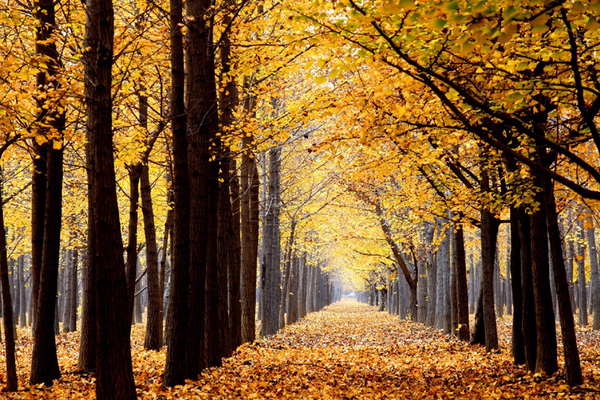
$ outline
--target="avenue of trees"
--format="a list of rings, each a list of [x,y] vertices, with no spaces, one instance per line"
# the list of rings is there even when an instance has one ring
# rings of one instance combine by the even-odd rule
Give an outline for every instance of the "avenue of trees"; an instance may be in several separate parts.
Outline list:
[[[33,341],[29,384],[50,384],[61,376],[54,337],[60,329],[80,332],[79,370],[95,373],[98,399],[135,398],[130,339],[131,323],[146,323],[145,349],[156,350],[167,345],[164,385],[172,387],[196,379],[203,369],[219,365],[240,345],[271,334],[340,298],[343,288],[355,290],[361,300],[492,350],[499,348],[496,317],[511,313],[513,362],[550,375],[558,370],[557,333],[562,339],[568,384],[577,385],[583,381],[574,323],[600,330],[600,281],[596,237],[600,193],[599,68],[595,50],[600,40],[600,1],[416,1],[266,2],[200,0],[118,2],[98,0],[71,2],[39,0],[31,4],[4,0],[0,6],[0,179],[0,274],[8,391],[17,390],[15,355],[16,326],[31,326]]]

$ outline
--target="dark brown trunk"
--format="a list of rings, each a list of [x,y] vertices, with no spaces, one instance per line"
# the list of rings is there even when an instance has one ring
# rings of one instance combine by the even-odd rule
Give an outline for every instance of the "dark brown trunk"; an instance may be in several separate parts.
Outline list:
[[[231,173],[230,189],[232,212],[232,232],[231,245],[232,249],[230,262],[228,270],[229,292],[229,303],[230,307],[229,312],[231,331],[231,345],[233,350],[242,344],[241,329],[241,239],[240,235],[241,231],[240,216],[240,203],[239,182],[237,174],[235,160],[231,159],[230,169]]]
[[[221,159],[221,165],[219,181],[219,201],[217,213],[218,218],[217,235],[217,259],[216,265],[217,269],[218,309],[218,317],[219,337],[218,347],[219,359],[231,356],[231,327],[229,324],[229,310],[228,303],[229,293],[227,285],[231,255],[231,203],[229,193],[229,160],[225,153]],[[226,153],[227,149],[222,152]]]
[[[93,160],[88,175],[90,186],[89,200],[91,209],[90,236],[94,240],[92,257],[96,273],[95,280],[96,290],[96,327],[97,331],[96,354],[96,395],[98,399],[136,399],[136,394],[131,360],[130,333],[130,321],[127,314],[127,288],[117,199],[113,152],[112,109],[111,87],[112,79],[114,20],[112,1],[98,0],[88,0],[84,47],[84,74],[87,78],[85,82],[87,139],[89,146],[88,156]]]
[[[94,219],[94,210],[91,205],[91,201],[88,200],[88,229],[85,265],[85,277],[83,287],[81,335],[80,341],[79,358],[77,368],[82,371],[86,371],[90,372],[96,370],[96,300],[96,269],[94,256],[95,230],[91,229],[91,223]],[[86,158],[86,168],[90,171],[93,167],[93,161],[88,155]],[[88,197],[92,189],[88,180]],[[89,143],[85,152],[89,153]]]
[[[485,337],[485,345],[487,352],[498,348],[498,341],[495,310],[494,303],[494,291],[493,285],[496,244],[499,222],[494,216],[488,208],[484,205],[481,212],[481,241],[482,263],[481,291]],[[482,191],[489,191],[489,179],[484,171],[482,175]]]
[[[510,267],[512,296],[514,305],[513,310],[512,345],[512,352],[515,364],[519,365],[526,363],[525,352],[525,348],[523,330],[523,311],[521,265],[521,243],[519,235],[519,210],[511,205],[510,212]]]
[[[240,316],[240,243],[239,203],[235,163],[231,158],[229,146],[223,145],[221,151],[221,162],[219,205],[219,241],[218,245],[219,257],[226,265],[219,263],[219,267],[227,271],[225,279],[220,284],[224,290],[224,300],[219,299],[221,306],[220,317],[226,316],[227,320],[220,326],[227,329],[220,334],[221,346],[228,346],[223,349],[222,355],[228,357],[241,342]],[[231,65],[230,55],[231,49],[231,41],[228,32],[221,37],[220,42],[221,85],[225,88],[219,93],[220,125],[223,135],[227,135],[232,128],[234,120],[233,112],[238,103],[237,88],[235,77],[230,75]],[[227,27],[231,22],[231,15],[232,9],[225,15],[223,23]],[[232,199],[238,209],[233,211]]]
[[[32,304],[31,306],[32,314],[35,314],[35,307],[38,297],[43,245],[44,225],[44,215],[46,191],[46,145],[40,145],[34,144],[34,151],[38,154],[33,159],[32,194],[32,207],[31,256],[32,290]],[[45,80],[45,74],[42,74]]]
[[[292,261],[290,273],[289,283],[287,293],[287,323],[292,324],[297,321],[298,309],[298,284],[299,272],[298,268],[299,260],[294,254]]]
[[[163,337],[162,312],[161,313],[162,294],[159,290],[158,257],[156,238],[156,230],[155,225],[148,165],[147,164],[142,167],[140,179],[140,187],[142,202],[142,207],[146,247],[146,262],[147,274],[148,298],[147,321],[144,348],[148,350],[154,350],[158,351],[162,347]]]
[[[191,210],[191,219],[190,297],[188,301],[190,319],[188,343],[188,377],[195,380],[199,368],[218,365],[221,361],[218,357],[218,274],[216,262],[217,209],[218,205],[218,181],[219,161],[217,157],[218,144],[215,140],[218,129],[217,103],[216,96],[212,20],[210,14],[211,0],[194,0],[186,2],[187,28],[186,50],[187,71],[188,136],[190,145],[188,151],[190,178],[190,197],[194,200]]]
[[[523,312],[522,316],[526,366],[532,372],[535,368],[535,364],[537,349],[535,304],[533,289],[533,280],[531,266],[531,241],[530,218],[524,208],[519,208],[519,232],[521,256],[520,258],[521,264],[522,293],[523,305]]]
[[[183,7],[181,2],[177,0],[170,1],[171,58],[172,80],[171,94],[173,159],[173,228],[170,303],[170,318],[167,318],[167,351],[164,378],[164,384],[169,387],[184,384],[187,372],[186,360],[187,356],[188,328],[188,294],[190,278],[190,207],[189,198],[190,194],[188,170],[186,112],[184,104],[184,63],[183,36],[181,31]]]
[[[56,347],[54,325],[60,253],[60,237],[62,202],[62,188],[63,172],[62,168],[63,152],[62,148],[57,150],[48,148],[47,159],[47,181],[42,262],[38,297],[38,301],[35,308],[35,314],[33,328],[33,345],[30,383],[33,385],[41,383],[51,385],[53,380],[60,377]]]
[[[456,270],[457,300],[458,316],[457,314],[458,329],[457,334],[458,338],[465,341],[469,341],[470,337],[469,320],[468,287],[467,282],[466,259],[464,241],[464,235],[462,226],[457,226],[454,232],[453,238],[455,243],[453,256],[455,260]]]
[[[65,297],[63,313],[63,332],[71,332],[71,320],[70,316],[72,304],[72,298],[73,294],[71,290],[73,277],[72,276],[72,250],[67,250],[65,256],[64,279],[65,286],[64,297]]]
[[[231,224],[232,222],[230,197],[229,188],[229,162],[228,149],[222,148],[221,166],[219,176],[218,218],[217,237],[217,260],[216,265],[217,269],[218,289],[218,349],[219,359],[231,356],[231,330],[228,305],[229,292],[228,289],[228,281],[230,261],[233,257],[231,244],[233,232]]]
[[[2,188],[0,184],[0,282],[2,290],[2,316],[4,328],[5,342],[6,372],[6,390],[9,392],[16,392],[18,389],[18,384],[16,368],[14,325],[11,294],[8,270],[8,265],[6,243],[6,232],[4,222]]]
[[[548,241],[546,215],[543,193],[538,192],[535,197],[536,202],[540,203],[539,210],[533,212],[530,216],[531,248],[531,260],[536,321],[536,337],[537,343],[535,372],[544,372],[550,375],[557,371],[557,348],[554,313],[552,307],[549,275],[548,252]],[[542,177],[535,173],[533,173],[535,187],[542,187]]]
[[[71,286],[72,298],[71,303],[71,307],[69,311],[70,324],[71,332],[75,332],[77,329],[77,320],[78,298],[78,274],[77,276],[78,267],[79,253],[77,249],[74,249],[72,252],[71,269],[72,267],[71,275],[72,273]]]
[[[251,132],[244,132],[242,140],[242,154],[240,175],[241,187],[241,231],[242,235],[241,244],[242,253],[241,260],[242,264],[241,271],[241,334],[243,343],[255,341],[256,300],[256,284],[259,229],[259,177],[255,154],[253,148],[254,138]],[[251,90],[250,78],[246,78],[244,82],[244,110],[248,115],[253,112],[255,102]]]
[[[137,237],[138,215],[137,211],[139,196],[139,184],[142,165],[139,163],[129,167],[128,173],[130,186],[129,205],[128,239],[127,252],[126,270],[127,288],[127,307],[128,319],[133,325],[134,295],[136,291],[136,286],[135,284],[137,272]]]
[[[557,297],[559,308],[560,320],[566,369],[567,383],[572,386],[583,384],[583,380],[575,332],[575,326],[573,314],[571,307],[568,282],[564,262],[553,187],[552,183],[549,178],[543,177],[542,181],[548,228],[548,234],[552,259],[552,264],[555,280]]]

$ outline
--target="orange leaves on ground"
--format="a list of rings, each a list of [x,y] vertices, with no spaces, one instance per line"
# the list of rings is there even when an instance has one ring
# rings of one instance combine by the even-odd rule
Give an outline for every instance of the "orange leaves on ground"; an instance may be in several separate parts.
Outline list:
[[[487,354],[481,347],[474,347],[444,335],[439,331],[406,321],[352,301],[345,300],[312,314],[273,337],[241,346],[231,359],[224,360],[224,367],[205,370],[199,381],[188,381],[186,385],[170,389],[163,387],[161,377],[164,368],[165,352],[143,351],[143,330],[140,325],[133,328],[132,351],[138,396],[143,399],[226,398],[377,399],[390,398],[429,399],[448,398],[595,398],[600,377],[599,333],[588,330],[578,331],[586,383],[578,388],[568,388],[561,374],[549,378],[529,373],[522,367],[513,366],[510,354],[510,318],[500,320],[501,351]],[[54,398],[94,398],[94,376],[76,373],[78,334],[61,334],[58,340],[59,354],[63,377],[50,388],[26,386],[26,381],[30,352],[28,339],[19,341],[19,383],[22,391],[7,397],[17,399]]]

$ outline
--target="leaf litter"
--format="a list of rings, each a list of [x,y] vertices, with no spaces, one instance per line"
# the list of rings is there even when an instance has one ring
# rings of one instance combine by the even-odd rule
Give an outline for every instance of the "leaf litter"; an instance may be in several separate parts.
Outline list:
[[[588,328],[578,328],[578,339],[585,384],[571,389],[565,382],[563,369],[551,377],[530,373],[522,366],[513,366],[510,351],[511,316],[499,320],[500,350],[486,354],[483,347],[469,345],[432,328],[398,318],[363,304],[346,300],[309,315],[270,338],[262,338],[239,347],[231,358],[225,359],[222,367],[204,370],[198,381],[187,381],[185,385],[166,389],[162,384],[166,347],[159,352],[143,350],[144,330],[141,324],[132,327],[132,355],[137,394],[140,399],[179,399],[183,398],[218,399],[262,398],[343,399],[505,399],[567,398],[582,399],[600,398],[600,334]],[[14,393],[1,393],[0,397],[12,399],[89,399],[94,397],[94,375],[77,371],[79,333],[60,334],[57,338],[58,357],[63,376],[51,387],[31,386],[27,383],[31,353],[31,337],[29,329],[19,329],[17,348],[20,392]],[[5,385],[5,364],[0,365],[1,385]]]

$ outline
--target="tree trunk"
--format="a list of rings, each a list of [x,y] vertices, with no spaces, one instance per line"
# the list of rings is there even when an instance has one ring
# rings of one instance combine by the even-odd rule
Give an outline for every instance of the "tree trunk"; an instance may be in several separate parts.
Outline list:
[[[2,316],[4,328],[5,342],[6,374],[6,390],[9,392],[16,392],[18,389],[18,382],[16,370],[15,343],[14,327],[10,286],[9,280],[6,241],[6,231],[4,223],[2,187],[0,184],[0,282],[2,290]]]
[[[448,286],[447,282],[449,278],[450,258],[450,240],[447,229],[442,229],[443,226],[441,222],[438,222],[438,226],[440,231],[440,235],[443,235],[436,258],[437,262],[437,304],[435,324],[435,328],[444,330],[446,326],[447,314],[451,311],[446,308],[446,290]]]
[[[569,284],[567,278],[563,256],[561,241],[553,189],[552,183],[548,177],[544,177],[542,181],[548,229],[548,234],[552,256],[552,263],[555,279],[556,289],[560,315],[561,331],[566,369],[567,383],[572,386],[576,385],[580,385],[583,381],[575,332],[575,328],[574,319],[569,296]]]
[[[520,365],[526,363],[523,325],[523,297],[521,271],[521,241],[519,235],[519,210],[511,205],[510,212],[510,272],[512,279],[512,295],[514,307],[513,308],[512,345],[512,352],[515,364]]]
[[[188,305],[189,309],[188,344],[188,378],[196,379],[200,368],[220,365],[218,350],[219,335],[218,316],[219,301],[218,296],[217,240],[218,180],[219,164],[218,153],[220,149],[216,136],[218,129],[218,122],[212,23],[210,14],[212,4],[210,0],[194,0],[186,2],[186,84],[187,124],[189,145],[188,150],[191,207],[190,212],[190,280]]]
[[[96,299],[96,270],[94,254],[95,237],[94,239],[95,230],[91,229],[91,223],[94,219],[93,212],[95,212],[91,205],[91,201],[88,200],[88,224],[87,247],[86,252],[84,282],[82,286],[83,290],[81,334],[78,364],[77,368],[82,371],[86,371],[90,372],[96,370]],[[89,171],[93,167],[93,161],[90,157],[86,157],[86,166]],[[88,181],[88,193],[91,193],[91,187]],[[89,153],[89,149],[85,150]]]
[[[41,269],[43,245],[44,229],[44,217],[46,190],[46,169],[47,149],[46,145],[40,145],[34,144],[33,148],[37,155],[33,160],[32,192],[31,241],[31,254],[32,292],[32,315],[35,316],[35,309],[37,302],[39,290],[40,273]],[[43,83],[45,81],[45,73],[41,72],[38,76],[38,87],[40,84],[40,75]],[[43,37],[39,40],[48,40]],[[49,4],[54,4],[50,0]]]
[[[21,297],[22,275],[22,256],[19,256],[16,261],[16,267],[14,259],[12,262],[13,288],[14,299],[13,302],[13,306],[14,324],[15,326],[19,325],[20,316],[21,312]]]
[[[484,338],[486,350],[490,351],[498,348],[498,342],[494,301],[493,279],[494,277],[494,266],[496,247],[496,241],[499,223],[486,206],[482,206],[481,215],[481,253],[482,263],[481,286],[478,301],[478,308],[481,308],[481,312],[476,312],[474,332],[471,341],[473,343],[480,343],[476,339]],[[489,186],[489,180],[485,172],[482,176],[482,190],[488,190]]]
[[[588,326],[587,293],[585,267],[585,248],[583,244],[584,240],[584,231],[583,220],[577,220],[578,232],[577,255],[578,278],[579,304],[578,306],[579,312],[579,324],[583,326]]]
[[[71,332],[75,332],[77,329],[77,321],[78,299],[78,277],[77,273],[78,267],[79,253],[77,249],[74,249],[72,252],[71,268],[72,268],[71,272],[72,276],[71,283],[71,289],[72,295],[71,308],[69,311],[70,324]]]
[[[128,167],[128,174],[130,187],[129,204],[128,244],[126,249],[127,251],[126,272],[127,286],[127,305],[128,321],[133,324],[134,300],[134,295],[136,291],[137,263],[137,237],[138,215],[137,211],[139,195],[139,184],[142,165],[139,163]]]
[[[228,282],[230,274],[231,261],[234,259],[232,244],[233,240],[232,215],[229,186],[230,177],[229,176],[230,167],[229,148],[222,148],[219,186],[217,244],[218,292],[219,355],[220,358],[231,356],[231,320],[229,316],[229,296],[230,292],[228,286],[237,286],[232,282]]]
[[[557,348],[554,313],[552,308],[549,277],[547,224],[543,193],[537,192],[535,200],[540,202],[540,209],[530,215],[531,245],[531,260],[533,284],[533,291],[535,303],[537,349],[536,354],[536,363],[535,372],[544,372],[550,375],[557,371]],[[534,173],[534,183],[537,187],[541,187],[541,177]]]
[[[71,325],[70,327],[71,320],[70,315],[72,304],[72,284],[71,282],[73,278],[72,275],[72,250],[67,250],[65,257],[64,279],[65,285],[65,290],[64,294],[65,298],[65,303],[63,313],[63,328],[64,332],[71,332]]]
[[[232,248],[228,271],[229,293],[229,306],[230,304],[229,314],[231,330],[231,343],[232,351],[242,344],[241,326],[241,243],[240,196],[239,181],[235,159],[230,159],[230,191],[232,211],[232,221],[231,225],[232,233],[231,242]]]
[[[458,330],[457,334],[458,338],[465,341],[469,341],[470,336],[469,321],[469,315],[468,292],[467,282],[466,259],[464,241],[464,235],[462,226],[457,226],[453,236],[455,244],[453,256],[455,260],[456,270],[457,294],[458,320]]]
[[[256,300],[256,284],[259,231],[259,178],[255,155],[252,148],[254,140],[251,132],[244,132],[242,140],[241,180],[241,224],[242,240],[241,244],[242,252],[242,272],[241,295],[242,343],[252,342],[255,338]],[[255,105],[254,97],[250,92],[250,79],[246,78],[244,82],[244,109],[246,113],[252,113]]]
[[[299,284],[298,319],[302,319],[307,314],[306,307],[307,290],[308,274],[308,267],[306,264],[306,260],[307,256],[305,251],[300,258],[299,263],[299,277],[300,279]]]
[[[112,76],[114,21],[112,1],[98,0],[88,0],[84,47],[84,67],[86,104],[88,155],[92,160],[88,176],[90,187],[89,199],[90,215],[90,237],[94,240],[92,257],[95,270],[96,304],[97,353],[96,393],[97,399],[136,399],[130,350],[130,321],[127,317],[127,291],[116,189],[113,153],[112,108],[111,86]]]
[[[280,303],[279,320],[279,328],[282,329],[286,326],[285,314],[288,308],[287,305],[290,289],[290,281],[292,265],[292,251],[294,244],[294,239],[296,223],[295,219],[291,220],[290,234],[286,248],[283,272],[284,272]]]
[[[586,231],[590,264],[590,288],[592,292],[592,301],[593,321],[592,330],[600,330],[600,278],[598,268],[598,259],[595,240],[595,232],[593,219],[590,216],[587,221],[588,226]]]
[[[428,223],[426,226],[427,260],[428,290],[427,294],[428,300],[428,308],[426,320],[426,325],[433,327],[435,324],[435,318],[437,303],[437,265],[432,247],[434,232],[434,226]],[[392,312],[397,314],[397,302],[392,301]],[[391,290],[394,300],[398,297],[393,295],[397,290],[397,285],[393,285],[395,287]]]
[[[269,206],[267,210],[265,225],[265,253],[263,256],[265,261],[264,294],[262,292],[264,312],[264,321],[261,322],[262,332],[266,335],[273,335],[279,330],[279,323],[280,289],[281,281],[279,243],[279,186],[280,148],[275,147],[269,150]]]
[[[148,305],[146,331],[144,345],[145,350],[160,350],[163,342],[162,300],[162,294],[159,289],[158,252],[157,253],[156,234],[151,189],[149,177],[149,168],[147,164],[142,167],[140,179],[140,187],[142,202],[142,207],[146,247],[146,259],[148,294]],[[166,251],[165,247],[162,251]]]
[[[34,385],[41,383],[51,385],[53,380],[60,377],[56,348],[54,323],[60,254],[60,236],[62,203],[63,153],[62,149],[48,149],[47,158],[47,183],[42,260],[38,297],[38,301],[35,307],[35,314],[33,328],[33,345],[30,384]]]
[[[535,368],[535,361],[537,357],[536,318],[535,307],[535,303],[533,291],[533,281],[531,265],[531,239],[530,218],[524,208],[518,208],[519,218],[519,232],[521,256],[520,258],[522,286],[522,294],[523,308],[522,319],[525,355],[525,361],[528,370],[533,371]]]
[[[173,161],[173,228],[171,278],[169,308],[169,318],[167,318],[166,335],[167,350],[164,377],[164,384],[169,387],[184,384],[187,376],[187,367],[186,363],[188,335],[188,294],[190,278],[190,189],[188,173],[186,112],[184,102],[184,61],[183,36],[180,28],[183,23],[183,7],[181,2],[177,0],[170,0],[170,22],[172,86],[171,93]]]
[[[290,275],[288,288],[287,293],[287,323],[292,324],[297,321],[298,301],[298,290],[299,268],[298,269],[299,259],[294,255],[292,262],[292,266],[290,271]]]

